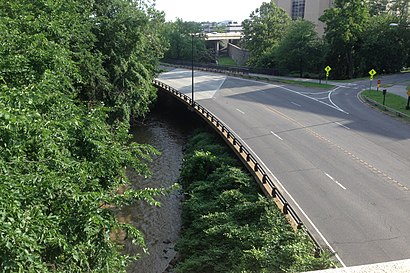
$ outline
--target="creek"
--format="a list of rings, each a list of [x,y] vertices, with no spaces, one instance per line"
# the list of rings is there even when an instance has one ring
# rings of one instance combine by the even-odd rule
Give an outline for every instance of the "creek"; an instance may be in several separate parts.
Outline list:
[[[195,129],[205,124],[196,115],[177,102],[165,95],[159,94],[158,100],[148,117],[142,122],[136,122],[131,131],[135,142],[149,144],[155,147],[162,154],[154,157],[151,167],[152,176],[145,179],[132,173],[128,174],[135,188],[150,188],[168,187],[178,182],[183,156],[183,149],[189,137]],[[172,265],[177,254],[175,250],[175,244],[178,239],[181,226],[181,207],[182,195],[181,191],[175,191],[168,195],[155,198],[161,203],[161,207],[154,207],[142,202],[135,205],[123,208],[118,215],[120,221],[124,221],[134,224],[143,234],[149,254],[144,254],[141,248],[127,243],[126,252],[132,254],[141,254],[140,258],[129,266],[127,273],[159,273],[168,272]]]

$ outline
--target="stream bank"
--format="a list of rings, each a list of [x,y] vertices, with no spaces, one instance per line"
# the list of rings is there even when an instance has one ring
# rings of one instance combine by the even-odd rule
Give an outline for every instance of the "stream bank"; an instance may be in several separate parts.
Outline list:
[[[204,126],[204,122],[195,114],[191,112],[183,105],[171,98],[160,93],[157,101],[148,117],[142,121],[135,122],[131,129],[131,133],[134,137],[134,141],[145,144],[149,144],[156,148],[161,154],[155,157],[150,165],[152,173],[150,178],[145,178],[129,173],[129,177],[136,188],[151,188],[168,187],[178,182],[183,158],[183,151],[188,138],[195,129]],[[179,236],[181,225],[181,210],[182,192],[174,191],[169,195],[156,198],[161,203],[161,207],[154,207],[142,202],[132,206],[126,207],[118,214],[120,220],[132,223],[144,234],[145,242],[150,254],[141,254],[143,249],[130,244],[126,244],[126,252],[134,255],[140,253],[141,257],[129,266],[127,273],[164,273],[177,254],[174,248]]]

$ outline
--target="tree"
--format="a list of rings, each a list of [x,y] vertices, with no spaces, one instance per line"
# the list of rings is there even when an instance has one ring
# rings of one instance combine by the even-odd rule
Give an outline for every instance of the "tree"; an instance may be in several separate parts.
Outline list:
[[[392,14],[398,17],[398,22],[404,24],[409,24],[410,22],[410,4],[408,0],[392,0],[391,3],[389,10]]]
[[[389,23],[397,21],[397,17],[387,14],[375,16],[370,19],[368,28],[363,33],[361,39],[363,41],[359,53],[361,60],[361,64],[360,69],[363,73],[367,73],[370,69],[374,69],[380,73],[392,73],[400,71],[401,68],[407,65],[406,61],[409,59],[409,51],[410,41],[409,30],[398,27],[391,27]]]
[[[127,263],[131,258],[122,253],[120,239],[114,240],[115,234],[122,232],[130,239],[143,246],[143,235],[131,225],[119,223],[115,217],[114,209],[143,200],[157,205],[153,195],[165,193],[160,189],[131,190],[124,168],[133,168],[138,174],[149,175],[147,164],[155,151],[152,147],[130,142],[129,127],[126,116],[118,117],[115,122],[107,122],[107,118],[119,107],[134,107],[133,112],[139,114],[145,113],[148,101],[143,85],[150,82],[151,69],[148,63],[155,59],[156,52],[140,39],[150,30],[152,17],[127,0],[86,1],[74,0],[11,0],[0,2],[0,90],[0,265],[2,272],[124,272]],[[101,33],[110,34],[110,30],[119,31],[109,36],[117,41],[102,40]],[[139,76],[139,81],[128,85],[116,80],[130,81]],[[102,96],[110,87],[115,88],[114,93]],[[146,27],[142,33],[139,22]],[[101,7],[107,13],[98,13]],[[120,89],[124,94],[115,93]],[[150,73],[138,73],[144,70]]]
[[[165,30],[164,28],[163,36],[167,38],[167,41],[169,45],[169,48],[165,54],[165,59],[171,61],[191,61],[192,57],[192,43],[193,41],[193,45],[194,55],[193,57],[195,62],[215,63],[215,54],[211,51],[206,48],[205,36],[201,35],[197,35],[203,32],[201,24],[196,22],[188,22],[178,18],[175,22],[167,22]],[[192,35],[195,35],[194,39],[192,40]]]
[[[336,68],[334,75],[337,77],[352,78],[356,73],[356,66],[355,59],[357,52],[361,46],[361,42],[360,38],[368,23],[369,13],[366,3],[361,0],[336,0],[333,8],[328,9],[319,19],[326,24],[325,33],[325,38],[329,45],[328,63],[332,64],[332,66]]]
[[[94,53],[103,55],[102,64],[110,85],[96,90],[96,96],[88,99],[93,100],[101,100],[114,109],[113,118],[119,117],[127,120],[132,116],[140,116],[147,112],[149,104],[155,97],[155,90],[150,82],[155,72],[155,68],[158,64],[158,59],[162,57],[164,48],[159,47],[161,25],[164,21],[163,14],[157,12],[151,8],[146,11],[140,8],[136,2],[121,0],[111,0],[109,1],[96,1],[89,18],[93,23],[92,31],[96,38]]]
[[[375,16],[387,13],[388,11],[388,5],[390,1],[391,0],[369,0],[369,12],[371,16]]]
[[[283,68],[292,71],[299,71],[300,78],[301,76],[302,78],[305,71],[316,72],[323,63],[323,59],[325,54],[323,44],[319,38],[315,30],[315,25],[311,22],[298,19],[298,20],[292,22],[287,32],[281,41],[280,41],[275,55],[278,62],[278,68]]]
[[[243,39],[243,47],[250,51],[251,55],[249,61],[251,65],[270,67],[274,66],[272,58],[274,49],[285,34],[286,29],[291,20],[285,11],[276,5],[274,0],[270,0],[272,1],[263,3],[260,8],[252,12],[249,19],[244,20],[242,24],[244,36]]]

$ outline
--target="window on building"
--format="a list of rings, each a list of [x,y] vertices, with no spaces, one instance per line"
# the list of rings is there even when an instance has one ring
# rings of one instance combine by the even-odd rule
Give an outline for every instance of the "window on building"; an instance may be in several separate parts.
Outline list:
[[[304,18],[305,4],[305,0],[292,0],[292,12],[291,16],[293,20],[296,20],[298,18]]]

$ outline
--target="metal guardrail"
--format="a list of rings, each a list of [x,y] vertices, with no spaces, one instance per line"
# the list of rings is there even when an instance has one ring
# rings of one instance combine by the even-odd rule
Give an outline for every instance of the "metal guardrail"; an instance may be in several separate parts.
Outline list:
[[[276,75],[280,75],[279,71],[277,69],[269,68],[259,68],[243,66],[226,66],[217,64],[209,63],[194,63],[195,70],[200,70],[210,72],[221,73],[225,73],[235,75],[247,75],[250,73],[256,74],[271,75],[269,76]],[[166,61],[161,64],[175,67],[190,69],[192,68],[192,63],[187,61],[179,61],[173,60],[168,62]]]
[[[192,103],[192,99],[179,91],[157,80],[153,80],[153,85],[172,94],[184,103],[198,112],[202,118],[212,125],[231,147],[245,164],[251,172],[258,182],[265,194],[273,199],[278,207],[288,220],[295,231],[302,228],[310,237],[315,244],[317,253],[321,253],[323,250],[319,243],[305,227],[296,212],[288,202],[262,166],[251,152],[241,142],[232,131],[210,112],[205,108],[196,102]]]

